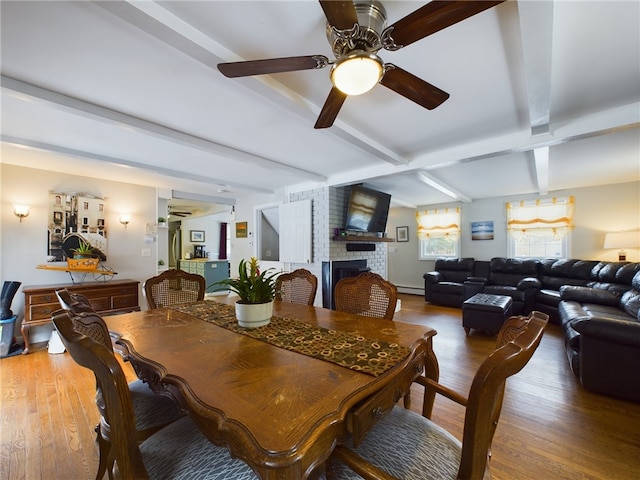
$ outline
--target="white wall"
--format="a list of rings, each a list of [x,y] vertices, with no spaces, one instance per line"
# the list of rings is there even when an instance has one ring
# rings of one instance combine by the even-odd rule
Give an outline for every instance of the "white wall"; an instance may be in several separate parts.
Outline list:
[[[229,225],[231,242],[230,268],[232,277],[237,274],[238,264],[241,259],[247,259],[253,256],[257,256],[255,239],[256,225],[256,207],[261,207],[283,203],[286,199],[286,195],[281,192],[271,195],[258,195],[246,198],[240,199],[236,205],[235,212]],[[248,234],[247,238],[236,238],[235,231],[235,222],[247,222],[247,228]],[[280,262],[260,262],[264,268],[275,268],[279,270],[284,268]]]
[[[549,196],[563,197],[571,195],[575,196],[574,223],[575,227],[572,232],[569,256],[573,258],[594,260],[617,261],[617,250],[605,250],[603,246],[605,233],[623,230],[640,230],[640,182],[627,183],[552,192]],[[508,255],[506,228],[506,203],[512,201],[536,199],[537,195],[522,195],[514,197],[496,197],[474,201],[470,203],[452,203],[428,207],[460,206],[461,210],[462,237],[461,248],[461,256],[485,260],[495,257]],[[433,269],[434,260],[418,260],[418,243],[416,232],[415,210],[403,208],[392,208],[390,214],[388,229],[390,235],[395,235],[395,227],[408,225],[410,242],[392,244],[389,255],[389,280],[399,286],[423,290],[424,286],[423,274]],[[494,240],[471,240],[470,222],[494,220]],[[640,249],[627,249],[627,261],[640,262]]]
[[[182,254],[181,258],[184,259],[187,252],[193,253],[194,249],[194,245],[205,245],[204,250],[209,253],[209,259],[214,260],[219,260],[220,223],[227,222],[228,228],[235,227],[233,223],[233,217],[231,213],[231,206],[226,206],[223,212],[194,218],[184,218],[181,220],[182,242]],[[192,243],[190,240],[190,230],[197,230],[204,231],[205,235],[204,242]]]
[[[387,225],[388,236],[396,238],[396,228],[402,226],[408,226],[408,242],[397,242],[388,244],[388,268],[389,280],[404,292],[412,293],[414,288],[421,290],[422,288],[419,282],[415,279],[416,273],[424,263],[417,261],[419,254],[419,244],[416,232],[416,210],[407,208],[392,208],[390,210]]]
[[[155,249],[157,245],[144,242],[147,223],[155,223],[157,219],[157,201],[155,188],[140,186],[28,168],[5,164],[0,164],[1,201],[0,234],[0,281],[21,281],[22,285],[12,304],[12,310],[19,315],[18,324],[23,319],[24,299],[20,289],[26,286],[70,283],[69,273],[35,269],[38,264],[46,263],[47,248],[48,196],[50,191],[67,192],[84,192],[107,198],[106,206],[107,214],[106,222],[108,244],[107,261],[103,263],[118,272],[115,278],[137,280],[141,282],[156,274],[157,269]],[[34,327],[31,331],[31,341],[36,342],[49,340],[50,327]],[[21,222],[13,214],[13,206],[16,202],[26,204],[30,206],[30,215]],[[118,220],[122,213],[131,213],[131,221],[126,229]],[[142,256],[142,249],[151,249],[151,256]],[[141,307],[146,307],[140,291]]]

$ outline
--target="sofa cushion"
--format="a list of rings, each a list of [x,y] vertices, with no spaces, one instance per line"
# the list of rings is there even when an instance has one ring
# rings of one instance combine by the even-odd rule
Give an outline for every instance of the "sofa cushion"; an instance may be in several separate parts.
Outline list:
[[[631,285],[636,276],[640,271],[640,263],[627,263],[620,268],[616,273],[616,283]]]
[[[586,318],[576,319],[572,326],[577,331],[581,334],[586,334],[606,338],[619,344],[632,346],[637,348],[640,344],[640,325],[634,320],[629,321],[629,317],[625,320],[614,320],[596,317],[592,318]]]
[[[631,288],[632,281],[640,270],[640,263],[618,262],[600,262],[592,271],[592,277],[587,286],[604,290],[609,290],[620,295]]]
[[[489,284],[496,285],[516,286],[523,278],[528,277],[537,279],[538,273],[538,264],[537,260],[496,257],[491,259],[490,266]]]
[[[608,306],[600,304],[586,303],[582,304],[583,309],[587,316],[592,317],[597,317],[605,319],[611,319],[628,321],[633,319],[627,315],[625,311],[621,310],[618,306]]]
[[[435,264],[435,271],[439,272],[442,276],[443,281],[462,283],[466,280],[466,278],[472,275],[474,266],[474,258],[437,258]]]
[[[539,260],[539,277],[543,289],[558,290],[564,285],[585,285],[590,278],[592,270],[600,262],[596,261],[589,261],[574,259],[561,259],[552,258]]]
[[[640,291],[634,290],[627,291],[623,294],[620,300],[620,307],[629,315],[635,318],[638,318],[640,309]]]
[[[431,285],[431,291],[434,293],[448,294],[455,295],[461,295],[463,288],[463,284],[459,283],[451,282],[446,282],[442,281],[444,282],[439,282]]]
[[[571,286],[567,285],[560,288],[560,293],[562,300],[576,301],[582,303],[597,303],[610,306],[617,306],[620,300],[620,296],[611,291],[596,288],[577,286]]]

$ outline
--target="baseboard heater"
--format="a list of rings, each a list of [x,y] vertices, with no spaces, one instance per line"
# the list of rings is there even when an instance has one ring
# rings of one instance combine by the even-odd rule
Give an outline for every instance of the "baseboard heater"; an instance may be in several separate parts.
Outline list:
[[[347,251],[375,251],[376,247],[376,243],[347,243],[346,248]]]

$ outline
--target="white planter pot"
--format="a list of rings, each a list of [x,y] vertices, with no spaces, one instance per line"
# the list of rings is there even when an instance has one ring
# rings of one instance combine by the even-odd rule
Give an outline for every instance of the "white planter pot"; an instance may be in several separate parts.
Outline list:
[[[247,328],[257,328],[269,324],[270,322],[273,311],[273,301],[260,304],[247,304],[236,302],[235,309],[236,318],[240,326]]]

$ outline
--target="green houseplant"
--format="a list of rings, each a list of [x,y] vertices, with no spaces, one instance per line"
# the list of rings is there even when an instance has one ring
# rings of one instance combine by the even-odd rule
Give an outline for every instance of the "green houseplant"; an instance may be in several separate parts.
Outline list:
[[[260,304],[272,301],[275,297],[276,279],[278,272],[272,273],[272,267],[261,272],[259,268],[258,260],[253,256],[249,261],[242,259],[239,264],[238,273],[238,277],[225,279],[218,282],[213,285],[220,286],[225,286],[240,297],[239,303],[250,304]]]
[[[68,267],[73,270],[95,270],[99,263],[99,258],[96,258],[94,247],[88,242],[84,240],[80,240],[78,246],[70,251],[73,253],[73,258],[68,258],[67,261]]]
[[[74,258],[93,258],[94,254],[94,249],[92,245],[84,240],[80,240],[78,247],[72,250],[73,254],[74,254]]]
[[[225,279],[213,284],[220,287],[226,287],[240,297],[235,306],[236,319],[241,327],[254,328],[266,325],[270,322],[273,310],[273,300],[275,296],[276,284],[276,279],[279,273],[270,268],[260,272],[257,258],[253,257],[248,261],[240,260],[237,277]]]

